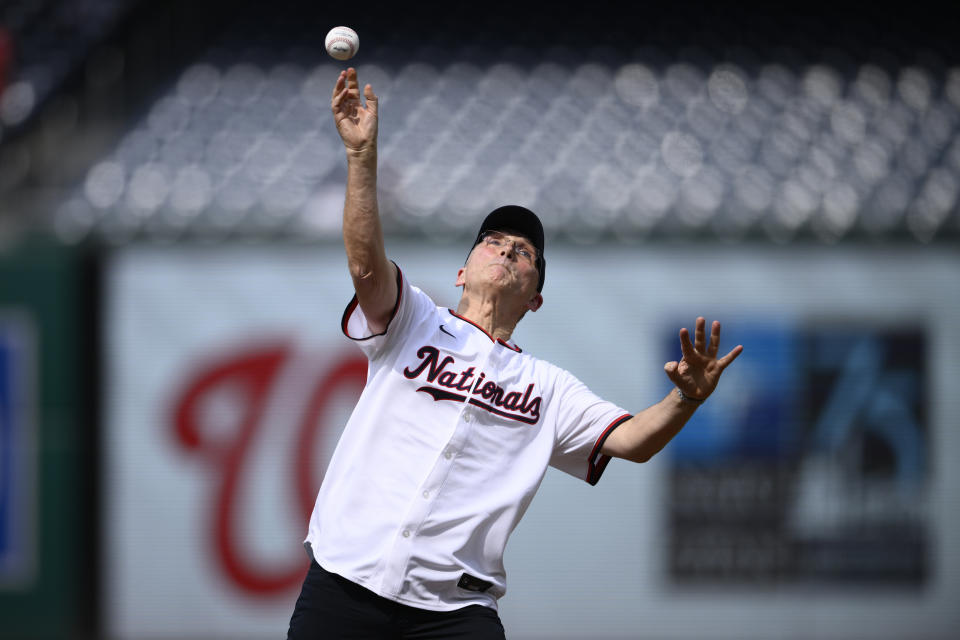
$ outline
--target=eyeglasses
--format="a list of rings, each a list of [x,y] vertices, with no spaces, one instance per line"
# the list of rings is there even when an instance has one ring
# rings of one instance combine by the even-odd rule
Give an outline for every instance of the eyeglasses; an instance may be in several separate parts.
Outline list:
[[[488,246],[500,248],[507,245],[512,244],[516,253],[531,263],[536,263],[537,256],[536,249],[522,240],[510,240],[505,234],[495,231],[485,231],[480,240]]]

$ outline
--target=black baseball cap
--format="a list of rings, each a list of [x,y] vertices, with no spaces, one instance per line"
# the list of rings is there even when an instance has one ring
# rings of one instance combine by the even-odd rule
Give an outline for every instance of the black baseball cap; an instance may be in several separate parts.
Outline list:
[[[545,237],[542,223],[536,214],[527,208],[517,205],[506,205],[495,209],[487,215],[480,227],[474,245],[480,242],[484,232],[493,230],[498,231],[510,231],[518,233],[528,238],[537,250],[536,265],[539,274],[538,293],[542,291],[545,278],[545,264],[544,251]]]

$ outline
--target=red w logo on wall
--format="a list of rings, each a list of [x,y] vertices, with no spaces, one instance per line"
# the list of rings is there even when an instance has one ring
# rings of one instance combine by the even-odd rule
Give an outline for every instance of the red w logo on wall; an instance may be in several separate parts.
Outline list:
[[[300,583],[307,570],[303,552],[290,555],[298,559],[284,566],[256,561],[238,545],[241,502],[237,497],[245,475],[251,473],[253,448],[263,440],[256,437],[260,430],[278,426],[265,424],[266,409],[271,401],[281,397],[284,367],[289,366],[294,356],[291,346],[286,343],[256,347],[244,352],[231,354],[196,368],[174,401],[172,424],[177,443],[187,452],[203,460],[214,477],[210,492],[208,530],[199,534],[207,537],[217,564],[232,584],[248,594],[260,596],[284,592]],[[358,398],[366,379],[367,361],[361,354],[332,360],[311,386],[311,391],[296,405],[300,412],[290,450],[284,453],[290,464],[282,465],[286,478],[282,485],[288,488],[278,499],[293,500],[293,511],[301,519],[293,525],[305,532],[323,471],[315,455],[321,434],[339,431],[343,425],[330,423],[331,402],[334,395],[348,393]],[[213,428],[202,408],[205,401],[228,386],[235,391],[230,396],[238,405],[229,412],[231,423],[224,437],[221,426]]]

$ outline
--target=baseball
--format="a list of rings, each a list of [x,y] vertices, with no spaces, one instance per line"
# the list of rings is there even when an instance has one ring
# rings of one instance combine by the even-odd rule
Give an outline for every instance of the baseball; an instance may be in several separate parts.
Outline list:
[[[336,26],[327,33],[325,40],[325,47],[330,56],[338,60],[347,60],[353,57],[357,52],[359,48],[359,38],[357,34],[353,29],[343,26]]]

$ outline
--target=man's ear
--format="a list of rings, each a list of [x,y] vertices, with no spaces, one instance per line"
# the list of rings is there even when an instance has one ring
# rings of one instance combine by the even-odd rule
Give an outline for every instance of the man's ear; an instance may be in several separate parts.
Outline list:
[[[464,276],[465,274],[465,268],[461,267],[463,268],[458,269],[457,273],[457,277],[455,282],[455,286],[460,287],[464,286],[465,282]]]
[[[543,302],[543,296],[539,293],[529,300],[526,306],[528,310],[535,312],[542,306]]]

